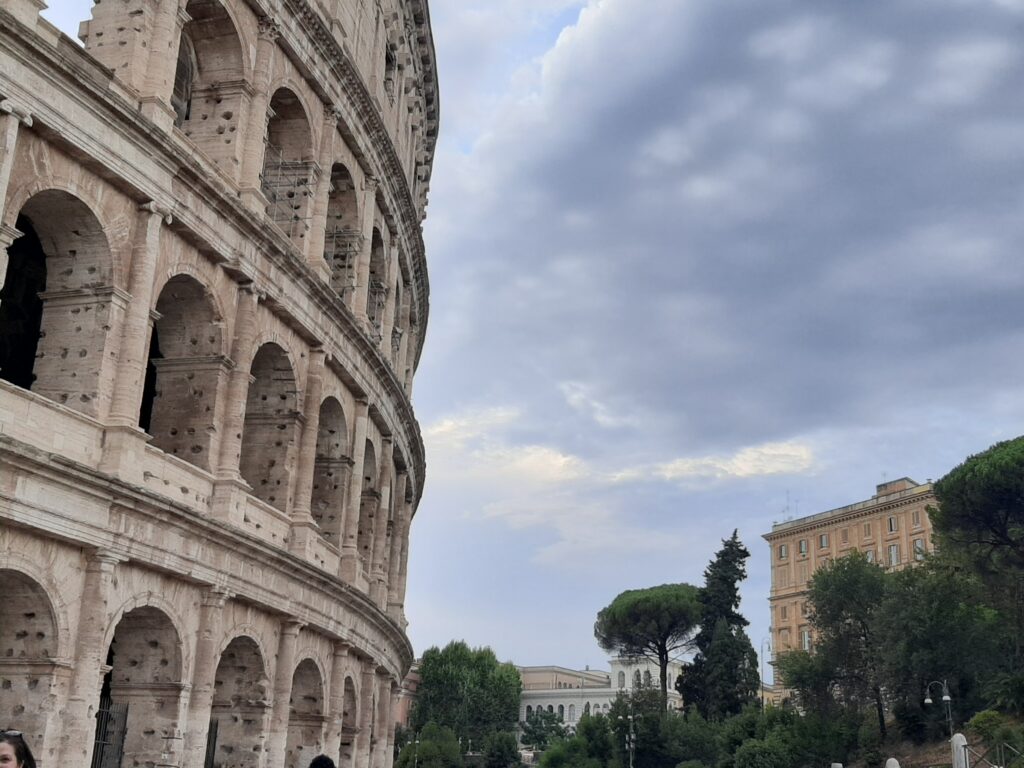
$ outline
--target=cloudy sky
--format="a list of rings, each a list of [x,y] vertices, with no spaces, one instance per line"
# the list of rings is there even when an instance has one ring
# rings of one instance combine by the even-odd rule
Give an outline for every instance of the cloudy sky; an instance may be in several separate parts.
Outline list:
[[[1024,266],[1024,0],[463,0],[431,0],[441,82],[442,122],[426,229],[432,291],[430,327],[414,395],[428,450],[428,486],[414,524],[407,610],[416,651],[460,637],[520,664],[606,665],[591,631],[596,612],[622,590],[676,581],[699,582],[707,561],[735,527],[753,552],[743,605],[755,647],[768,632],[768,549],[760,537],[776,521],[866,499],[885,478],[937,479],[967,454],[1024,431]],[[52,0],[49,16],[71,33],[88,13],[89,0]]]

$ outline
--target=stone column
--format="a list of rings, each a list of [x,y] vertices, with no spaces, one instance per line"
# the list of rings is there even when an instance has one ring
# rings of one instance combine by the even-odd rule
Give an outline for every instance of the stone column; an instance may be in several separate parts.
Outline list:
[[[392,768],[394,760],[395,733],[396,729],[395,714],[397,711],[401,688],[401,686],[392,683],[391,688],[391,694],[389,704],[389,714],[387,728],[388,735],[382,768]]]
[[[260,213],[264,213],[267,203],[261,190],[260,177],[262,171],[267,133],[269,105],[271,97],[269,90],[272,77],[273,58],[277,48],[277,40],[280,35],[280,28],[276,21],[266,16],[259,20],[258,41],[253,76],[253,96],[251,100],[245,132],[240,187],[242,199],[251,208]]]
[[[310,350],[307,374],[306,394],[304,408],[304,420],[299,447],[296,470],[293,476],[295,485],[293,499],[289,540],[289,551],[308,560],[312,557],[312,546],[319,533],[311,513],[311,501],[316,461],[320,409],[322,397],[325,354],[323,349],[318,348]]]
[[[408,559],[411,536],[411,526],[413,511],[412,504],[409,504],[402,537],[399,542],[400,552],[397,573],[397,582],[393,589],[394,609],[393,613],[396,620],[400,622],[404,621],[404,598],[406,594]]]
[[[208,732],[215,689],[215,677],[219,658],[218,649],[223,623],[223,609],[231,594],[222,588],[212,587],[203,592],[201,599],[199,629],[197,640],[191,693],[189,699],[185,744],[184,767],[189,768],[202,768],[204,763]]]
[[[98,703],[107,649],[102,645],[110,614],[109,603],[114,570],[122,558],[109,551],[97,550],[90,558],[87,565],[81,599],[74,663],[67,703],[62,717],[61,754],[60,765],[89,765],[94,743],[96,707]]]
[[[382,440],[382,464],[380,474],[381,497],[374,521],[374,527],[371,550],[372,556],[367,568],[370,582],[370,595],[374,602],[383,609],[386,608],[387,597],[385,556],[387,541],[387,533],[392,507],[392,488],[394,463],[392,438],[386,437]]]
[[[384,593],[387,613],[392,614],[392,605],[397,602],[395,597],[403,536],[407,511],[407,504],[405,499],[408,480],[408,475],[405,471],[398,473],[393,502],[394,515],[388,524],[387,533],[387,544],[383,569],[385,574]]]
[[[362,240],[362,247],[356,267],[356,282],[352,304],[353,313],[365,324],[368,320],[367,306],[368,296],[370,262],[373,240],[372,234],[375,217],[376,201],[376,193],[378,186],[378,181],[375,177],[367,176],[363,182],[363,192],[360,209],[362,216],[361,226]]]
[[[235,366],[229,377],[224,417],[224,431],[217,469],[218,477],[240,479],[239,463],[247,395],[251,379],[250,367],[254,356],[257,331],[256,317],[258,302],[257,294],[249,287],[239,287],[235,321],[235,331],[230,355]]]
[[[398,292],[397,286],[400,282],[400,268],[398,262],[398,250],[396,241],[392,239],[385,255],[388,274],[387,278],[388,292],[381,322],[381,330],[382,336],[380,346],[381,354],[394,365],[394,359],[392,353],[392,331],[394,327],[395,299]]]
[[[356,403],[354,431],[351,453],[353,465],[348,494],[341,544],[340,578],[350,584],[355,582],[358,569],[358,527],[361,503],[366,439],[368,424],[368,401],[361,400]]]
[[[353,761],[353,768],[370,768],[371,748],[371,740],[374,736],[375,712],[375,695],[376,675],[371,662],[366,662],[362,671],[359,698],[359,712],[358,731]]]
[[[393,727],[391,715],[392,691],[393,683],[388,673],[377,671],[377,705],[375,714],[374,743],[372,748],[370,768],[384,768],[387,761],[388,746],[391,739]]]
[[[142,114],[166,131],[171,131],[176,115],[170,103],[176,74],[178,53],[183,27],[191,19],[185,10],[188,0],[164,0],[158,4],[153,21],[149,47],[150,52],[146,66],[146,78],[140,105]]]
[[[6,220],[6,201],[9,184],[14,162],[18,135],[20,124],[30,128],[33,124],[32,115],[9,99],[0,100],[0,211],[2,215],[0,221]],[[6,275],[7,260],[6,246],[3,246],[3,252],[0,256],[0,288]],[[11,240],[15,239],[19,235],[14,235]]]
[[[274,693],[270,726],[267,742],[267,768],[285,765],[288,729],[290,716],[290,698],[294,672],[297,638],[303,623],[293,619],[288,619],[283,623],[278,648],[273,689]]]
[[[119,352],[119,362],[108,422],[115,426],[137,429],[152,329],[151,317],[154,303],[154,282],[160,254],[160,236],[162,225],[171,223],[171,215],[151,201],[140,206],[132,252],[128,290],[131,297],[124,320]]]
[[[252,380],[250,369],[255,350],[257,327],[256,317],[258,302],[257,294],[250,287],[239,287],[236,309],[234,337],[232,344],[231,355],[233,367],[228,376],[223,414],[223,424],[219,455],[211,467],[217,478],[215,485],[212,507],[213,516],[219,519],[241,522],[245,496],[251,490],[240,474],[240,455],[248,389]]]
[[[312,204],[310,231],[306,251],[307,261],[323,281],[330,283],[331,278],[331,270],[324,258],[325,235],[332,171],[334,162],[335,140],[340,113],[336,107],[328,107],[325,111],[319,157],[320,175],[315,189]]]
[[[348,644],[342,641],[336,641],[334,645],[330,684],[327,731],[324,746],[325,753],[337,763],[340,755],[343,725],[345,672],[348,666],[350,653]]]

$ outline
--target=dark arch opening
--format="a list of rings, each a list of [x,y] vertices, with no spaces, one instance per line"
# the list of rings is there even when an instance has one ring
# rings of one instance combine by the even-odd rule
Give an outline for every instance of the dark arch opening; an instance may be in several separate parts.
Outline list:
[[[0,293],[0,378],[24,389],[30,389],[35,379],[34,369],[43,313],[43,303],[39,296],[46,289],[46,254],[31,222],[24,216],[19,216],[15,227],[24,234],[8,248],[8,264],[6,281]]]

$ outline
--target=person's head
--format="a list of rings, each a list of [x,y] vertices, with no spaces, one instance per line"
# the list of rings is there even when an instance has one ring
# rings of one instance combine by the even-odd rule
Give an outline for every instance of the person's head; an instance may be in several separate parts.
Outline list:
[[[1,730],[0,735],[0,768],[36,768],[36,762],[21,732],[16,730]]]
[[[308,768],[336,768],[335,762],[329,757],[321,754],[313,759]]]

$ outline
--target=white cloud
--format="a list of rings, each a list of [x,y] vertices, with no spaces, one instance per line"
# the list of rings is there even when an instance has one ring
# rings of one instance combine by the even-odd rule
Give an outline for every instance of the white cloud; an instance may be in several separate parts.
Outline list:
[[[815,466],[814,452],[809,445],[797,442],[775,442],[744,448],[731,455],[718,455],[690,458],[681,458],[655,466],[655,474],[667,480],[676,481],[743,479],[776,475],[795,475],[810,472]]]
[[[633,419],[627,415],[616,413],[614,408],[601,401],[594,396],[592,387],[579,382],[564,382],[559,385],[559,389],[563,395],[567,404],[574,410],[586,416],[602,427],[619,427],[634,423]]]
[[[1006,71],[1017,59],[1017,51],[1008,41],[996,39],[976,39],[953,43],[943,47],[931,56],[929,79],[918,88],[915,95],[920,102],[928,106],[939,107],[965,106],[986,98],[988,92],[995,83],[999,75]]]

